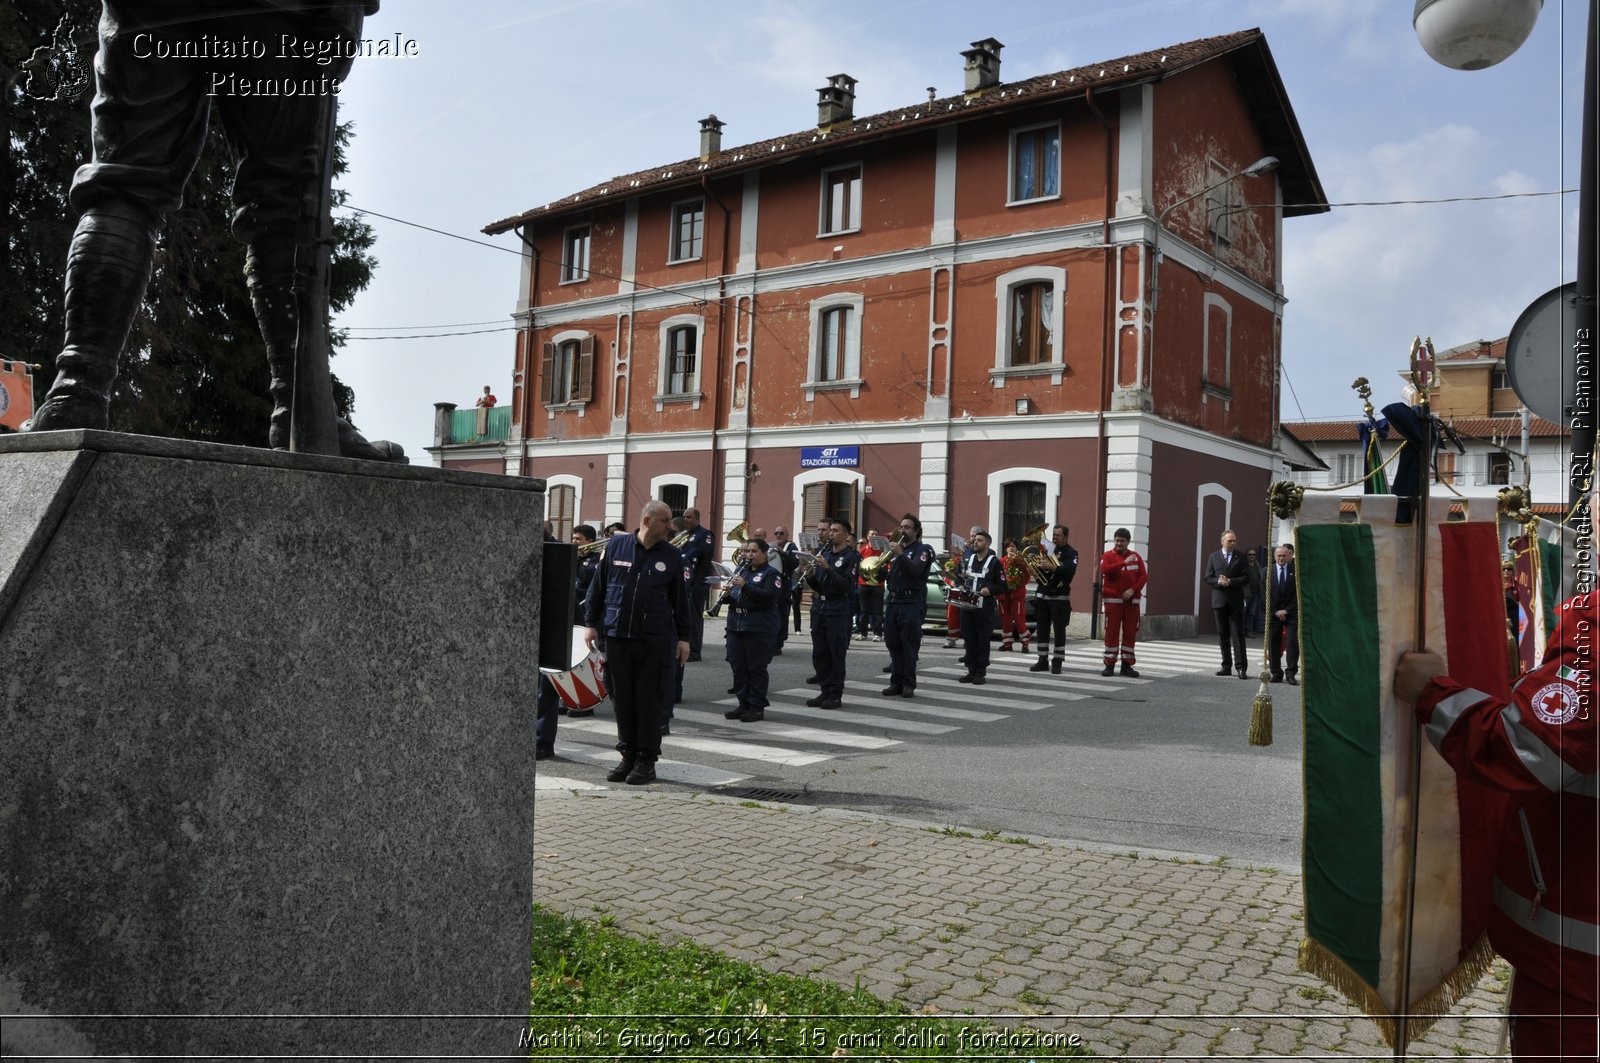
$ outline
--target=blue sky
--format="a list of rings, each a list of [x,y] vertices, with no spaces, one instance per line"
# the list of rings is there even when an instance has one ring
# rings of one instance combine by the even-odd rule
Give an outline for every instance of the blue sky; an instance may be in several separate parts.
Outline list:
[[[808,128],[815,123],[815,89],[837,71],[857,77],[857,113],[872,113],[961,89],[963,48],[986,36],[1001,40],[1007,81],[1254,26],[1264,30],[1330,202],[1341,203],[1544,192],[1577,188],[1585,3],[1548,0],[1530,40],[1512,58],[1488,70],[1464,74],[1433,63],[1415,40],[1409,0],[1028,0],[1014,3],[929,0],[842,5],[670,0],[462,0],[386,0],[364,33],[415,39],[415,58],[359,60],[340,98],[357,131],[346,188],[352,205],[496,245],[500,251],[375,218],[379,267],[374,283],[337,322],[362,337],[507,328],[520,272],[514,236],[483,238],[482,226],[611,177],[697,154],[699,119],[712,112],[725,121],[724,148]],[[1372,378],[1383,401],[1398,397],[1398,371],[1414,334],[1431,336],[1439,348],[1505,335],[1528,302],[1574,276],[1577,196],[1568,195],[1443,204],[1339,208],[1318,217],[1285,220],[1284,420],[1355,417],[1361,406],[1348,384],[1359,374]],[[358,390],[356,420],[368,435],[400,441],[416,461],[426,461],[435,401],[469,405],[485,383],[509,400],[514,338],[509,330],[468,335],[352,341],[336,359],[335,370]]]

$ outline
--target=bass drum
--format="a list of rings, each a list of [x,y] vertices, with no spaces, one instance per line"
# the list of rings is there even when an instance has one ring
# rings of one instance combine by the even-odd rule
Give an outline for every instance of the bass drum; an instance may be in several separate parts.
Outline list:
[[[539,669],[549,679],[562,703],[571,711],[591,711],[608,696],[604,678],[604,659],[585,645],[585,628],[574,626],[569,668],[562,671],[545,668]]]

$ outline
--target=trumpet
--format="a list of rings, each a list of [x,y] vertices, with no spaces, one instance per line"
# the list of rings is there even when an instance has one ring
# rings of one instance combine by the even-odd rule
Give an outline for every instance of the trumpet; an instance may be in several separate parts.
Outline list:
[[[580,558],[587,558],[598,554],[603,551],[608,541],[604,539],[598,539],[591,542],[582,544],[577,547],[577,556]]]
[[[669,543],[673,546],[680,549],[685,546],[693,533],[693,529],[686,529],[672,537]]]

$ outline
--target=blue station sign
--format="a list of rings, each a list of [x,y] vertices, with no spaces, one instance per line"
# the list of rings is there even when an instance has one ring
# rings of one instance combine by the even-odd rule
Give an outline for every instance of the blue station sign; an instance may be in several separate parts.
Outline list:
[[[859,467],[859,446],[838,446],[834,447],[802,447],[801,468],[850,467]]]

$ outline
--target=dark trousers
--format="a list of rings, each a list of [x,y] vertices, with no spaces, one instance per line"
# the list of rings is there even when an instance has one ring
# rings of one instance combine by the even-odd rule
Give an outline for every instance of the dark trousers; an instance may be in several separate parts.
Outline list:
[[[858,598],[860,605],[858,612],[857,634],[883,634],[884,586],[860,585],[858,589]]]
[[[959,609],[961,632],[964,644],[963,662],[971,675],[985,676],[990,662],[991,650],[990,641],[996,621],[996,610],[992,600],[985,599],[986,604],[980,609]]]
[[[536,749],[553,750],[559,716],[560,702],[559,695],[548,676],[540,674],[537,685],[536,710]]]
[[[920,594],[914,599],[888,602],[884,630],[884,640],[890,655],[891,671],[890,685],[910,689],[916,687],[916,673],[923,633],[922,628],[925,610],[925,604]]]
[[[1273,677],[1280,677],[1284,675],[1294,676],[1298,673],[1299,654],[1297,620],[1293,618],[1280,620],[1274,615],[1268,623],[1270,670]],[[1285,636],[1287,636],[1287,668],[1282,667],[1283,660]]]
[[[659,758],[661,746],[660,723],[675,681],[676,642],[670,639],[652,640],[609,638],[607,642],[606,678],[617,719],[618,750],[651,762]]]
[[[701,654],[703,642],[704,614],[708,605],[709,585],[700,580],[691,580],[689,585],[690,613],[690,655],[698,658]]]
[[[1213,607],[1218,630],[1222,668],[1244,674],[1248,672],[1244,632],[1245,606],[1242,601],[1236,604]]]
[[[792,596],[790,602],[790,609],[792,613],[793,631],[798,634],[801,630],[801,622],[803,591],[803,587],[797,579],[792,589]]]
[[[774,636],[768,632],[730,632],[726,635],[728,660],[733,674],[733,685],[740,708],[762,709],[768,706],[769,665],[776,644]]]
[[[1071,615],[1070,599],[1065,597],[1041,597],[1035,597],[1035,612],[1037,628],[1036,636],[1040,657],[1044,656],[1053,642],[1055,658],[1064,658],[1066,631]]]
[[[846,603],[832,603],[836,607],[827,611],[814,607],[811,613],[811,628],[813,668],[820,681],[820,691],[823,696],[842,700],[846,668],[845,658],[849,648],[852,626],[852,614]]]

